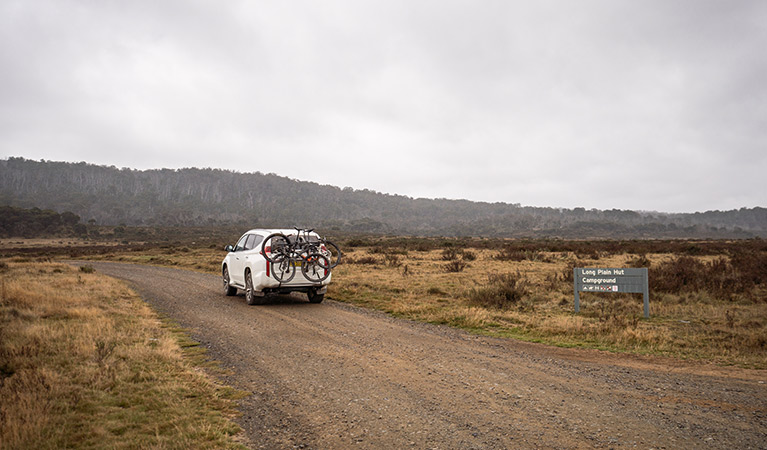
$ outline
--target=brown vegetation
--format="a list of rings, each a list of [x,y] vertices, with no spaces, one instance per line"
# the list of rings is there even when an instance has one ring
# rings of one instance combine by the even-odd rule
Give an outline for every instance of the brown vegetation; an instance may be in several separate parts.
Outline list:
[[[124,284],[100,275],[87,265],[77,268],[62,264],[34,261],[25,263],[12,260],[2,262],[0,279],[0,438],[3,448],[68,448],[79,447],[120,448],[239,448],[232,438],[240,429],[226,417],[234,413],[235,391],[219,386],[191,364],[201,365],[197,344],[163,322]]]
[[[638,252],[634,254],[613,242],[538,242],[503,242],[477,240],[464,243],[474,245],[475,261],[463,271],[447,271],[444,265],[445,258],[452,258],[449,263],[459,262],[460,243],[445,248],[438,244],[409,254],[403,261],[414,276],[405,276],[384,266],[345,265],[336,269],[330,293],[331,298],[383,310],[401,317],[462,327],[475,332],[569,346],[583,346],[622,351],[659,354],[687,358],[703,358],[721,363],[767,368],[767,250],[762,241],[710,242],[630,242],[624,247]],[[651,286],[651,319],[642,318],[642,295],[581,293],[581,314],[573,313],[573,267],[649,267]],[[370,258],[372,248],[357,247],[349,249],[352,261]],[[648,251],[662,247],[677,249],[681,254]],[[375,243],[376,253],[389,246],[385,241]]]
[[[660,354],[688,358],[700,358],[728,364],[767,368],[767,242],[761,239],[734,241],[595,241],[405,238],[373,237],[347,239],[334,237],[345,252],[343,265],[336,267],[328,298],[383,310],[400,317],[461,327],[475,332],[568,346],[582,346],[630,352]],[[643,319],[641,294],[581,293],[581,314],[573,313],[573,267],[649,267],[651,288],[650,320]],[[113,251],[93,258],[183,267],[219,274],[223,250],[176,245],[133,251]],[[463,266],[459,271],[445,266],[452,264]],[[498,255],[515,255],[509,259]]]

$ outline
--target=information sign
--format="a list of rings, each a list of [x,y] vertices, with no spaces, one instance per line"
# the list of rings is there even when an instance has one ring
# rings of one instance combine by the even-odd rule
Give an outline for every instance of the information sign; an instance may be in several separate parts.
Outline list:
[[[580,309],[580,292],[613,292],[642,293],[644,298],[644,314],[645,318],[649,318],[649,293],[648,268],[574,268],[575,313],[578,313]]]

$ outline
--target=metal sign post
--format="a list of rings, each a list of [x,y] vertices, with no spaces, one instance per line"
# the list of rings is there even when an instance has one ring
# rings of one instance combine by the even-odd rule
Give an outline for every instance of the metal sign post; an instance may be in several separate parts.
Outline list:
[[[644,302],[644,317],[649,319],[649,291],[648,268],[574,268],[574,286],[575,308],[577,314],[580,310],[580,292],[613,292],[642,293]]]

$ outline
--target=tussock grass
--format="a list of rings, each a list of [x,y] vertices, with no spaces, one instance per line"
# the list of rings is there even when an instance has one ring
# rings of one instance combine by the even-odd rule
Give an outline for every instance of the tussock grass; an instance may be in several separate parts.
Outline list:
[[[235,391],[218,385],[193,366],[178,342],[179,335],[170,329],[124,284],[95,272],[54,263],[16,263],[10,262],[0,276],[0,445],[4,448],[63,448],[78,447],[121,448],[242,448],[232,438],[240,429],[228,419],[234,412]]]
[[[491,274],[488,278],[488,285],[470,289],[467,294],[468,301],[470,304],[488,308],[503,309],[520,302],[529,295],[528,288],[529,282],[518,274],[506,273],[504,274]]]

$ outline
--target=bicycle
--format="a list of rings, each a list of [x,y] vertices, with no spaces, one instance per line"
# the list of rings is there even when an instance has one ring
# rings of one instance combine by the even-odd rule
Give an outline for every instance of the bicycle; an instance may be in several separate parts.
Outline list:
[[[337,266],[340,262],[342,257],[342,253],[339,247],[331,241],[323,237],[309,234],[314,230],[312,229],[305,229],[295,228],[297,232],[296,239],[305,249],[313,253],[319,253],[326,257],[329,260],[331,269]]]
[[[296,271],[296,266],[300,264],[302,273],[307,280],[317,284],[323,281],[330,275],[330,270],[340,262],[341,254],[340,250],[334,243],[310,234],[314,229],[304,230],[296,227],[296,234],[287,236],[282,233],[274,233],[266,237],[262,243],[262,253],[266,260],[272,264],[272,276],[282,283],[287,283],[294,278]],[[334,249],[336,254],[335,260],[331,260],[334,252],[328,248]]]

